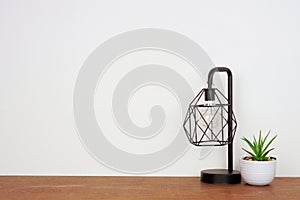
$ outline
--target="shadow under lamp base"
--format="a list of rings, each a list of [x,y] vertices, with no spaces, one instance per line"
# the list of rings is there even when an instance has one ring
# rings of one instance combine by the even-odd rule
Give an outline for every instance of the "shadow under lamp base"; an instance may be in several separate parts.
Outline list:
[[[201,173],[201,181],[206,183],[219,184],[236,184],[241,182],[241,175],[239,171],[235,170],[234,170],[231,172],[230,172],[226,169],[208,169],[206,170],[202,170]]]

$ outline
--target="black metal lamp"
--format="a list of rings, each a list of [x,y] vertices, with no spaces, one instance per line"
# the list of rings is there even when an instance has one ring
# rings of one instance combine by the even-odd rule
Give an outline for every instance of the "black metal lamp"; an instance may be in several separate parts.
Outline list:
[[[208,88],[202,89],[196,97],[192,101],[189,106],[183,126],[190,143],[196,146],[221,146],[228,145],[228,169],[209,169],[201,171],[201,181],[208,183],[223,184],[232,184],[241,182],[241,176],[239,171],[233,169],[233,140],[237,127],[237,122],[233,112],[232,89],[232,72],[227,67],[217,67],[212,69],[211,69],[208,75]],[[220,92],[217,88],[213,88],[213,77],[216,72],[226,72],[228,79],[228,93],[227,97]]]

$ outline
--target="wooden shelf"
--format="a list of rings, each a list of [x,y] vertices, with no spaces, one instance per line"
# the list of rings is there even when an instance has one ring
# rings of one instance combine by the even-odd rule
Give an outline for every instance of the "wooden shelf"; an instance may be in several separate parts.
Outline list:
[[[296,200],[300,200],[300,178],[277,178],[268,186],[259,187],[246,185],[245,183],[232,185],[213,185],[200,182],[199,177],[94,177],[67,177],[63,176],[59,177],[49,176],[2,176],[0,179],[0,199],[7,199],[11,200],[16,199],[57,199],[70,199],[74,200],[81,199],[202,199],[217,200],[228,199],[232,200],[237,199],[260,199],[265,198],[275,200],[289,199]]]

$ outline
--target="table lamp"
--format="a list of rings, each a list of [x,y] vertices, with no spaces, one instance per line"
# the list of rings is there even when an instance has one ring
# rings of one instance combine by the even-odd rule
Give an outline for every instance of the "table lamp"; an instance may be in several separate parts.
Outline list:
[[[185,132],[191,144],[198,146],[221,146],[228,145],[228,169],[207,169],[201,171],[201,181],[208,183],[221,184],[233,184],[241,182],[241,176],[239,171],[233,169],[233,140],[237,127],[237,123],[236,118],[233,112],[232,89],[232,73],[229,68],[223,67],[215,67],[209,71],[208,78],[208,87],[201,90],[192,101],[189,106],[183,125]],[[218,88],[213,88],[213,77],[216,72],[227,72],[228,93],[226,97]]]

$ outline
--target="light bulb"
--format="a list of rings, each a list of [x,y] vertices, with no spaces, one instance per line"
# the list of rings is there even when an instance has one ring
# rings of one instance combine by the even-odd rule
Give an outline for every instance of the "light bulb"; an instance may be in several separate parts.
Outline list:
[[[198,123],[202,129],[203,130],[205,131],[207,128],[206,135],[206,139],[211,140],[217,140],[217,139],[221,124],[221,110],[220,108],[216,106],[214,101],[205,101],[204,104],[205,107],[200,107],[200,113],[202,116],[202,118],[199,114],[198,119]]]

